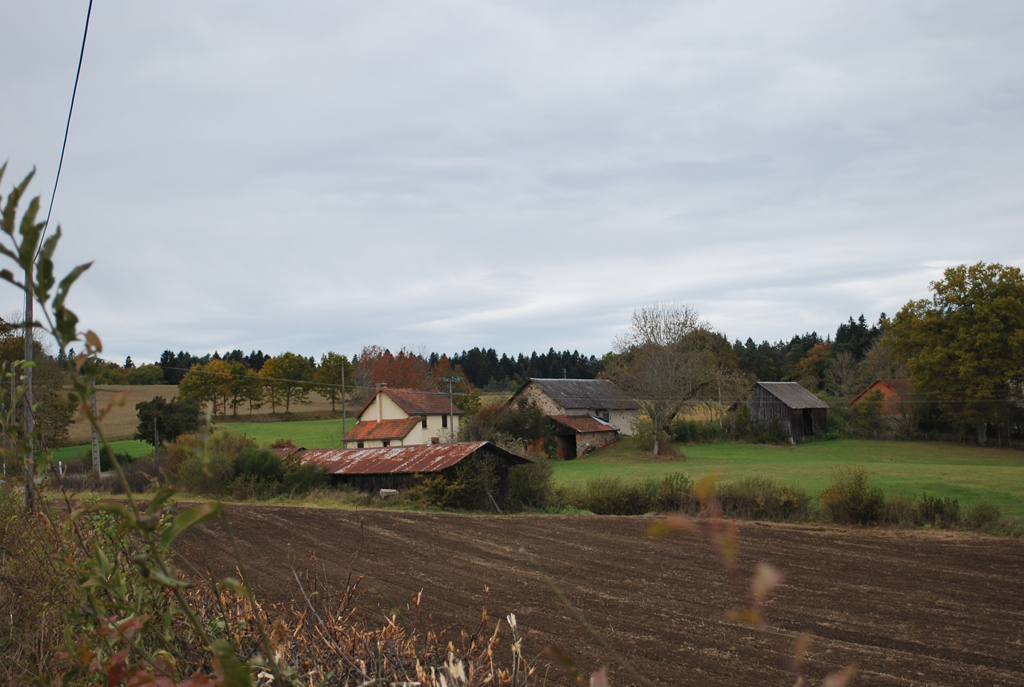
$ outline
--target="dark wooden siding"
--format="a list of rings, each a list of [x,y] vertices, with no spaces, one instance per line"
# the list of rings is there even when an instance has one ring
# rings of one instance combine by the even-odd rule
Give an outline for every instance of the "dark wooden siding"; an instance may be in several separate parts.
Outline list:
[[[808,409],[791,408],[761,386],[755,386],[748,402],[752,419],[761,424],[767,425],[771,422],[772,418],[776,418],[794,441],[799,442],[809,435],[819,432],[824,432],[827,425],[827,409],[814,408]]]

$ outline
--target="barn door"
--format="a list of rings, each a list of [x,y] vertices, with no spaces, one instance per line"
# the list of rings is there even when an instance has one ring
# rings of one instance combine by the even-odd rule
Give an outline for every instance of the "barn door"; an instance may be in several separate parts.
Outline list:
[[[803,430],[804,436],[811,436],[814,434],[813,419],[812,413],[810,409],[805,409],[802,411],[803,419]]]
[[[572,435],[561,435],[557,436],[557,455],[560,460],[572,460],[577,457],[576,436],[575,434]]]

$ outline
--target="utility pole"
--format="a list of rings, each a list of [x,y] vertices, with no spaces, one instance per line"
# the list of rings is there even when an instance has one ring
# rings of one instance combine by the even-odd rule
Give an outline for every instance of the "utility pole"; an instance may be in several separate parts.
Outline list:
[[[26,296],[24,336],[24,359],[27,364],[24,370],[26,388],[23,400],[23,412],[24,432],[27,445],[27,450],[25,455],[24,472],[26,481],[25,488],[25,498],[26,506],[30,511],[34,510],[35,465],[34,458],[34,420],[32,408],[33,402],[33,367],[32,367],[34,348],[33,334],[34,312],[33,285],[33,276],[31,267],[25,270],[25,277],[24,281]]]
[[[347,357],[342,356],[342,395],[343,417],[343,427],[342,436],[344,437],[347,432],[347,420],[346,397],[346,391],[345,380],[347,369],[347,363],[348,365]],[[342,443],[342,447],[345,448],[345,443],[343,439]]]
[[[456,437],[454,425],[453,398],[453,385],[463,380],[460,377],[454,376],[452,377],[447,377],[442,380],[448,384],[450,406],[449,421],[449,428],[451,435],[451,443],[455,442]]]
[[[724,429],[723,418],[722,398],[721,393],[721,381],[719,378],[718,383],[718,395],[719,415],[719,419],[720,429]]]
[[[101,466],[98,433],[94,425],[91,432],[92,436],[92,460],[93,470],[99,477],[101,470]],[[95,386],[95,379],[94,377],[91,386],[90,403],[93,416],[95,419],[98,413]]]

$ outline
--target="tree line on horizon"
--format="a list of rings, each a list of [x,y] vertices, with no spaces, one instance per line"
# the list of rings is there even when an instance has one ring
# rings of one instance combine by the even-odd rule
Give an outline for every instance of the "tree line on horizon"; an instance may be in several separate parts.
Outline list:
[[[913,425],[963,435],[969,425],[976,428],[981,443],[990,425],[1001,437],[1016,435],[1024,377],[1024,290],[1019,268],[980,263],[946,269],[943,279],[932,283],[933,298],[909,302],[892,319],[883,314],[872,324],[862,315],[839,325],[833,334],[804,333],[777,343],[729,340],[704,322],[699,326],[702,355],[711,355],[728,384],[693,400],[720,408],[741,400],[754,381],[794,381],[841,407],[876,379],[905,379],[913,382]],[[177,383],[180,395],[211,403],[221,414],[247,407],[251,411],[265,405],[290,412],[291,404],[306,402],[312,392],[336,402],[344,385],[347,399],[359,402],[378,385],[448,390],[442,380],[458,376],[459,403],[471,409],[480,391],[511,392],[529,378],[544,377],[592,378],[613,368],[623,351],[613,351],[599,357],[567,351],[499,356],[495,349],[475,347],[450,356],[434,353],[425,356],[403,348],[396,353],[379,346],[367,346],[352,358],[332,352],[317,358],[288,352],[272,357],[257,349],[247,354],[240,350],[196,356],[187,352],[166,350],[157,364],[135,366],[129,357],[123,365],[100,361],[99,382],[140,384]]]
[[[545,353],[498,354],[494,348],[476,347],[450,355],[434,352],[422,356],[404,348],[395,356],[398,361],[417,359],[430,371],[444,358],[461,370],[461,375],[476,388],[488,392],[512,392],[529,378],[592,379],[607,369],[607,363],[615,354],[607,353],[600,357],[551,348]],[[750,337],[742,344],[738,338],[731,346],[735,359],[726,362],[759,381],[784,381],[802,374],[807,365],[803,360],[810,354],[813,358],[820,357],[820,352],[834,347],[836,353],[849,352],[859,362],[881,334],[884,312],[876,325],[868,325],[863,314],[839,325],[834,336],[823,337],[814,332],[795,335],[788,341],[755,343]],[[102,360],[98,384],[179,384],[194,365],[207,365],[213,361],[243,364],[247,370],[259,373],[272,356],[255,349],[248,354],[238,348],[221,355],[218,351],[199,356],[186,351],[175,352],[167,348],[157,363],[136,366],[129,355],[124,365]],[[358,368],[360,357],[376,360],[385,350],[377,346],[368,346],[359,354],[352,356],[351,363]],[[369,374],[363,381],[370,385],[388,381]],[[300,356],[307,360],[311,369],[316,370],[319,364],[314,356]]]

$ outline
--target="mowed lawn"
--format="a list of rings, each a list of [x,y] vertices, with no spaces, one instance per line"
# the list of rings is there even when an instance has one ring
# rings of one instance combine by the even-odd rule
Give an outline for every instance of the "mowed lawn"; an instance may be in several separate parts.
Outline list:
[[[338,448],[342,446],[342,440],[346,432],[341,419],[325,420],[296,421],[286,422],[258,422],[250,423],[238,422],[215,424],[215,431],[227,431],[248,436],[256,440],[260,446],[267,446],[280,439],[290,439],[294,445],[309,448]],[[349,417],[346,428],[351,429],[356,423],[356,419]]]
[[[694,479],[716,472],[722,481],[734,481],[747,476],[766,475],[783,484],[798,487],[816,496],[830,484],[832,471],[837,467],[862,466],[868,473],[871,484],[879,486],[886,492],[920,496],[924,491],[933,496],[955,498],[963,505],[984,501],[999,507],[1007,517],[1024,517],[1024,451],[978,447],[936,442],[902,442],[859,440],[843,440],[812,442],[795,446],[775,446],[727,443],[681,446],[687,457],[683,460],[654,460],[652,455],[639,452],[628,437],[615,444],[578,460],[554,463],[555,483],[580,485],[597,476],[617,477],[626,480],[640,480],[680,471]]]
[[[260,446],[267,446],[279,439],[290,439],[295,445],[310,448],[332,448],[341,447],[344,434],[342,419],[329,420],[298,421],[288,422],[261,422],[245,423],[237,422],[214,424],[214,431],[227,431],[248,436],[256,440]],[[150,444],[140,441],[112,441],[111,445],[116,453],[128,453],[135,457],[152,453],[153,448]],[[55,453],[55,460],[76,460],[91,449],[88,444],[59,448]],[[348,429],[352,428],[357,421],[352,418],[348,418]]]

